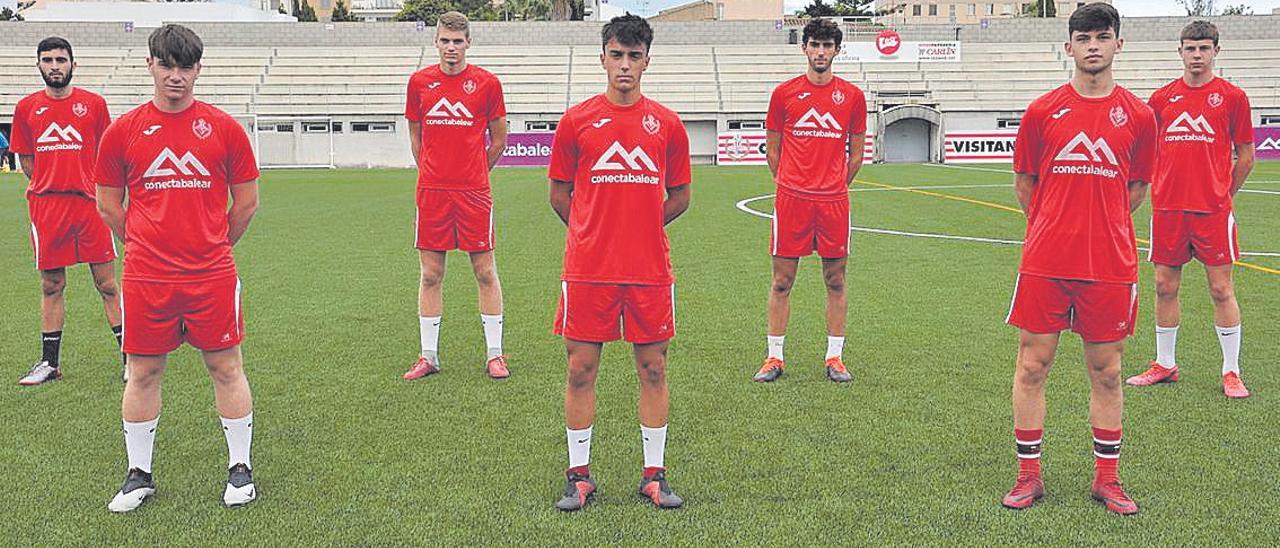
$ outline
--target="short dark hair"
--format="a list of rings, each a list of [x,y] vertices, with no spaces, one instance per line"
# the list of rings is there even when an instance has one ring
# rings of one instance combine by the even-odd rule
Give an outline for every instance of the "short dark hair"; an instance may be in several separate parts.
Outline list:
[[[633,46],[644,45],[647,54],[653,39],[653,32],[651,27],[645,19],[635,15],[628,13],[624,15],[612,18],[602,29],[602,46],[606,44],[613,39],[626,46]]]
[[[152,58],[164,61],[173,66],[192,66],[201,61],[203,50],[202,40],[191,30],[187,27],[175,24],[167,24],[154,30],[148,39],[149,53]]]
[[[803,27],[802,38],[802,44],[807,44],[811,38],[823,41],[832,39],[837,47],[841,44],[843,35],[839,25],[835,21],[825,18],[814,18]]]
[[[41,53],[58,49],[63,49],[67,51],[69,60],[74,61],[74,57],[71,44],[65,39],[60,37],[52,36],[40,41],[37,47],[37,58]]]
[[[1076,32],[1091,32],[1111,29],[1118,38],[1121,24],[1119,12],[1111,5],[1099,2],[1093,2],[1075,10],[1069,18],[1069,37]]]
[[[1180,34],[1180,41],[1191,40],[1202,40],[1211,39],[1215,47],[1219,45],[1219,32],[1216,25],[1208,21],[1202,20],[1196,20],[1186,25],[1182,30]]]

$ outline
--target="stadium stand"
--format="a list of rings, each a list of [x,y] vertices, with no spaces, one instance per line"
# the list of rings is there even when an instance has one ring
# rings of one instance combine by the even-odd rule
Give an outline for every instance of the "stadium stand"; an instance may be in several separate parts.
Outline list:
[[[418,40],[420,45],[208,46],[197,95],[250,122],[256,118],[259,131],[282,133],[333,130],[327,157],[309,162],[297,161],[300,135],[290,142],[281,138],[264,139],[264,165],[408,166],[409,158],[402,119],[405,83],[412,72],[435,62],[436,50]],[[985,131],[1017,118],[1032,99],[1069,79],[1072,64],[1057,39],[1006,44],[989,41],[963,41],[961,63],[836,63],[836,73],[867,91],[872,133],[881,134],[878,113],[899,105],[916,105],[937,111],[946,130]],[[783,43],[747,44],[724,40],[699,47],[658,42],[643,85],[647,94],[680,112],[689,130],[694,159],[705,163],[715,158],[717,133],[730,129],[730,122],[762,122],[773,86],[804,71],[805,63],[795,46]],[[471,62],[498,75],[503,83],[512,131],[549,130],[566,108],[604,89],[597,45],[489,45],[478,39],[468,54]],[[77,43],[76,84],[105,96],[114,114],[122,113],[150,97],[152,84],[145,70],[145,46],[106,47]],[[1217,61],[1218,72],[1250,93],[1256,116],[1280,114],[1280,76],[1270,65],[1280,54],[1280,37],[1263,39],[1230,39]],[[1130,40],[1117,60],[1117,75],[1122,85],[1144,98],[1182,72],[1172,42]],[[7,123],[17,100],[41,86],[29,46],[0,46],[0,123]]]

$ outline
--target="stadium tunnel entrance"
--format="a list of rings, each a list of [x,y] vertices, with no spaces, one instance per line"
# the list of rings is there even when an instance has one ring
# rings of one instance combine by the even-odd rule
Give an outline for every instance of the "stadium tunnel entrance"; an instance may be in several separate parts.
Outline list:
[[[901,105],[888,108],[879,113],[877,138],[880,142],[876,143],[876,161],[888,163],[936,163],[942,160],[941,112],[931,107],[922,105]]]

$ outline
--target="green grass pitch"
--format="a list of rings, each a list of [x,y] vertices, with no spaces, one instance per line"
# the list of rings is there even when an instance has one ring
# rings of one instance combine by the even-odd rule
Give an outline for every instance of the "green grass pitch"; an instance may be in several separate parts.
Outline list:
[[[495,172],[499,268],[506,299],[506,345],[514,376],[503,383],[486,379],[474,281],[464,255],[450,254],[442,337],[443,374],[408,384],[399,378],[417,354],[416,255],[412,246],[413,174],[407,171],[270,171],[263,178],[261,211],[236,251],[248,320],[247,367],[255,398],[254,468],[262,497],[250,507],[229,512],[219,505],[227,457],[206,372],[189,346],[171,356],[156,447],[157,497],[135,515],[114,516],[104,508],[125,474],[117,357],[86,267],[70,269],[63,381],[25,390],[14,383],[38,355],[39,278],[33,270],[21,176],[0,175],[0,333],[0,355],[9,379],[0,393],[7,485],[2,544],[256,544],[786,544],[1196,544],[1263,545],[1280,543],[1280,425],[1280,275],[1238,267],[1235,279],[1244,317],[1243,376],[1255,396],[1228,402],[1219,391],[1220,358],[1202,267],[1186,268],[1179,352],[1184,379],[1176,385],[1126,391],[1126,444],[1120,473],[1143,512],[1129,519],[1111,515],[1088,497],[1092,463],[1085,375],[1078,336],[1065,335],[1049,388],[1044,466],[1049,495],[1033,509],[1013,513],[998,504],[1015,475],[1009,396],[1017,332],[1004,324],[1020,250],[1018,246],[855,232],[849,272],[850,316],[846,357],[855,382],[841,387],[823,378],[822,289],[816,259],[804,259],[794,293],[786,378],[770,386],[749,382],[763,356],[769,222],[736,209],[737,201],[773,192],[765,167],[698,167],[690,212],[669,227],[678,282],[678,335],[670,351],[671,426],[667,458],[672,484],[689,503],[681,511],[659,512],[634,496],[642,459],[635,406],[637,385],[628,347],[607,345],[601,372],[593,465],[601,495],[587,511],[565,516],[554,509],[566,460],[561,406],[565,363],[562,342],[552,335],[564,230],[547,204],[543,169],[503,169]],[[978,204],[854,184],[854,224],[860,227],[1017,240],[1025,224],[1018,214]],[[1010,173],[929,166],[867,166],[858,179],[898,186],[947,186],[937,193],[1015,207]],[[1260,164],[1236,204],[1244,251],[1280,253],[1280,162]],[[1152,268],[1142,263],[1140,328],[1125,353],[1125,375],[1139,372],[1154,355]],[[1276,270],[1280,256],[1251,256],[1245,261]],[[1139,235],[1146,236],[1149,208],[1135,214]],[[765,198],[748,206],[769,212]]]

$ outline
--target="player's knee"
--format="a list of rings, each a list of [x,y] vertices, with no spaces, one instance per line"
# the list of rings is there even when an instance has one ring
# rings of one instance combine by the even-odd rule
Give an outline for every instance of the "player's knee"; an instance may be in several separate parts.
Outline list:
[[[570,389],[575,391],[588,390],[594,387],[599,364],[591,363],[570,363],[568,374],[567,383]]]
[[[1021,384],[1029,386],[1038,386],[1043,384],[1047,378],[1049,370],[1052,364],[1052,359],[1046,359],[1039,357],[1027,356],[1019,359],[1017,366],[1017,372],[1016,379]]]
[[[208,364],[207,367],[212,380],[217,385],[227,385],[239,382],[244,377],[244,373],[240,363],[223,363],[219,364]]]
[[[649,387],[661,387],[665,382],[665,360],[660,359],[642,361],[637,364],[637,368],[640,378],[641,383]]]
[[[845,283],[843,274],[836,273],[834,274],[828,274],[824,276],[824,281],[828,290],[829,291],[835,293],[842,293],[845,289]]]
[[[784,296],[789,294],[794,282],[794,278],[790,276],[780,275],[775,275],[773,280],[771,289],[773,292]]]
[[[103,280],[95,280],[95,286],[102,297],[106,300],[113,300],[117,298],[119,293],[118,286],[113,278],[107,278]]]
[[[66,282],[64,277],[59,276],[55,277],[46,277],[42,279],[42,291],[45,296],[54,296],[61,295],[65,288]]]
[[[153,365],[144,363],[130,362],[129,367],[129,383],[137,388],[148,389],[156,385],[161,381],[164,370],[164,365]]]
[[[1107,362],[1089,365],[1090,376],[1095,387],[1107,390],[1119,390],[1121,381],[1121,366],[1118,360],[1113,363]]]
[[[482,268],[475,271],[475,277],[479,286],[489,288],[496,286],[499,282],[497,274],[495,270],[491,268]]]
[[[1229,281],[1225,282],[1212,282],[1209,287],[1211,296],[1214,302],[1219,304],[1231,301],[1235,298],[1232,284]]]
[[[1173,297],[1178,294],[1180,287],[1180,280],[1167,278],[1163,279],[1156,279],[1156,291],[1158,297]]]
[[[432,289],[439,287],[442,282],[443,276],[441,273],[429,272],[423,272],[420,277],[420,283],[423,288]]]

